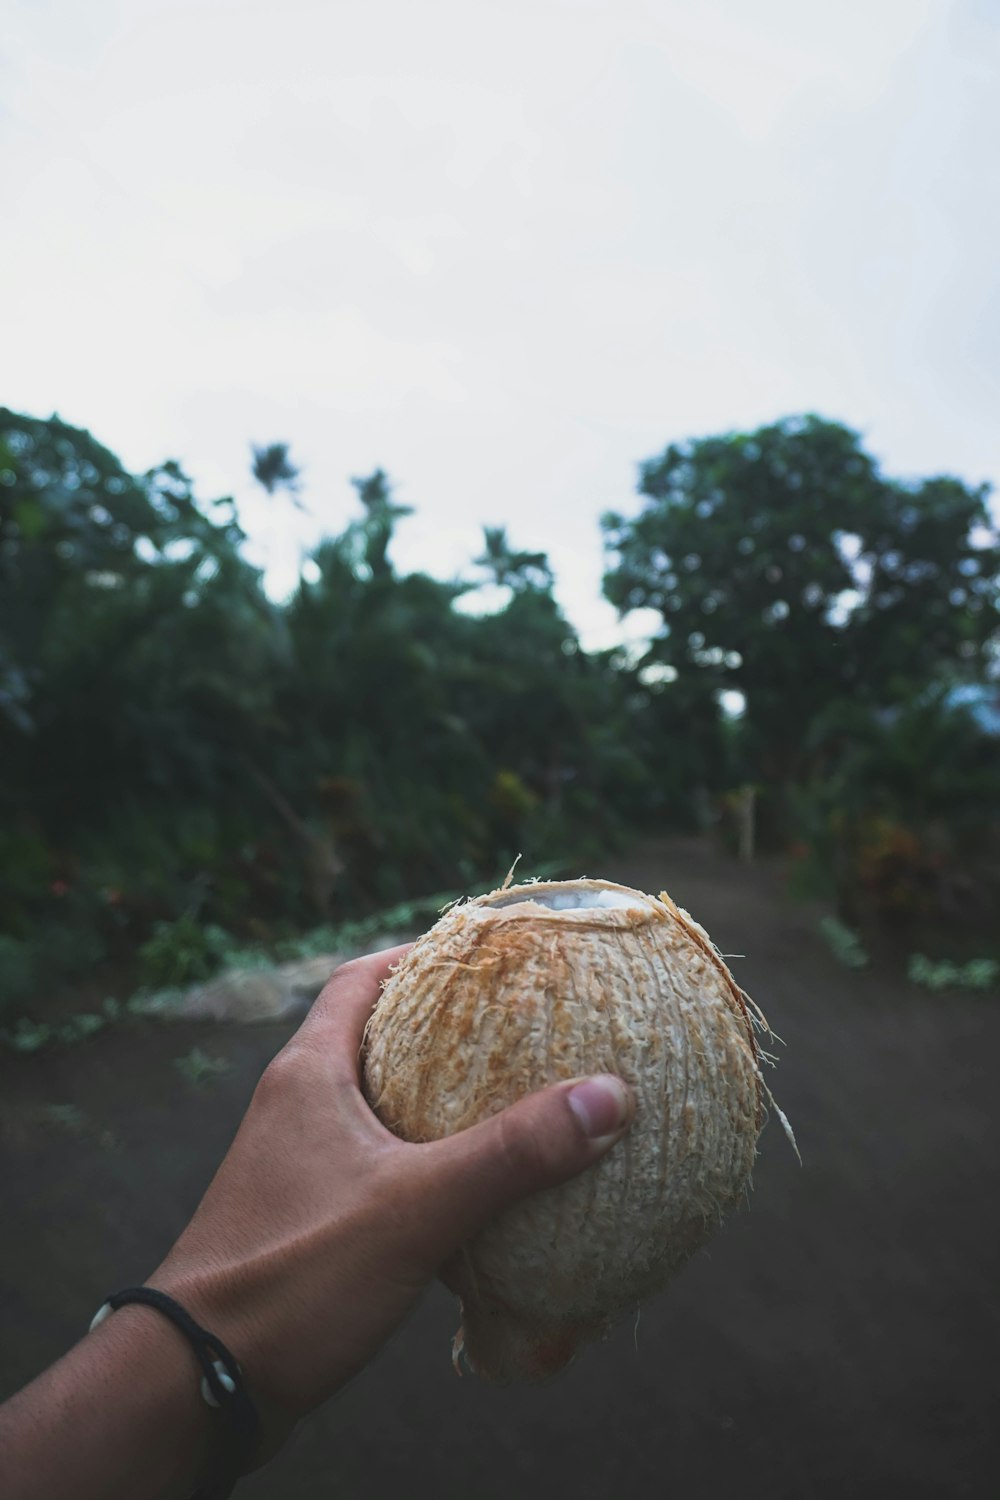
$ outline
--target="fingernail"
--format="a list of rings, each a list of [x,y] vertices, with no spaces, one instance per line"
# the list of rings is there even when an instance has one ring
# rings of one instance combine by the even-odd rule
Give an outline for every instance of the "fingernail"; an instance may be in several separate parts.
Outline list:
[[[624,1086],[618,1079],[610,1075],[600,1075],[582,1081],[573,1087],[568,1094],[568,1102],[587,1136],[594,1139],[613,1135],[619,1131],[627,1118],[629,1102]]]

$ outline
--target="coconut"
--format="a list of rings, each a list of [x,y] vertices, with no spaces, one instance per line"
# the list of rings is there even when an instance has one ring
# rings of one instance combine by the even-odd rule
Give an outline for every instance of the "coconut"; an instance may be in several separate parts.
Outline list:
[[[657,898],[604,880],[580,880],[513,885],[452,907],[412,949],[385,985],[368,1026],[362,1055],[365,1097],[383,1123],[406,1141],[427,1142],[464,1130],[546,1084],[597,1073],[615,1073],[631,1086],[637,1103],[632,1129],[600,1162],[563,1186],[538,1193],[503,1214],[461,1249],[444,1274],[461,1301],[462,1321],[452,1350],[480,1374],[498,1381],[541,1379],[565,1365],[585,1342],[602,1337],[617,1319],[665,1286],[747,1193],[767,1096],[751,1007],[705,932],[664,893]]]

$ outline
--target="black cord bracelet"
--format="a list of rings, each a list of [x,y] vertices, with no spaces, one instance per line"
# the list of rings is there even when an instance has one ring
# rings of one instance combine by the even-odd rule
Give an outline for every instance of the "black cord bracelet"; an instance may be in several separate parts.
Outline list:
[[[200,1326],[180,1304],[164,1293],[150,1287],[135,1287],[121,1290],[108,1299],[97,1312],[90,1325],[92,1330],[113,1312],[130,1303],[150,1306],[170,1320],[188,1338],[202,1371],[201,1394],[208,1405],[219,1409],[227,1424],[227,1440],[213,1458],[208,1476],[191,1500],[226,1500],[254,1455],[261,1431],[258,1413],[242,1382],[239,1363],[219,1338]]]

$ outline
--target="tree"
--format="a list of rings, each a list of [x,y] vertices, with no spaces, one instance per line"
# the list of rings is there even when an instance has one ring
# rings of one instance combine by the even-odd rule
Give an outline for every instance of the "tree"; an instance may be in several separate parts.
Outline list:
[[[253,448],[252,475],[270,496],[278,489],[284,489],[295,505],[301,507],[301,503],[298,498],[300,469],[291,461],[288,443],[275,443]]]
[[[613,561],[605,577],[605,593],[622,613],[641,607],[659,610],[664,624],[650,651],[648,662],[668,665],[682,681],[708,681],[715,692],[737,689],[745,699],[743,740],[747,778],[776,782],[795,776],[802,767],[803,730],[832,700],[844,696],[883,707],[944,673],[972,675],[986,671],[995,651],[998,547],[983,488],[971,489],[951,478],[910,485],[885,479],[853,431],[810,415],[752,431],[676,444],[640,467],[640,491],[648,503],[634,520],[611,514],[602,522]]]
[[[920,693],[927,683],[956,678],[974,682],[999,673],[997,601],[1000,597],[1000,537],[988,508],[989,486],[970,487],[951,477],[937,477],[911,484],[882,482],[877,510],[865,517],[858,537],[859,549],[854,571],[858,596],[849,620],[855,682],[869,702],[885,704],[889,688],[893,700]]]
[[[545,592],[553,588],[554,578],[546,553],[521,551],[510,548],[505,527],[484,527],[485,551],[475,561],[475,565],[485,569],[491,576],[491,582],[500,587],[509,587],[516,593],[529,589]]]
[[[0,715],[0,843],[13,838],[19,852],[8,864],[14,892],[1,901],[15,923],[32,932],[45,917],[44,895],[51,880],[90,892],[129,881],[133,905],[190,899],[191,880],[230,859],[227,847],[245,816],[247,777],[240,775],[237,753],[260,745],[282,648],[281,624],[240,551],[243,536],[228,500],[202,508],[180,466],[171,462],[136,477],[88,433],[53,418],[46,422],[2,410],[0,414],[0,649],[4,654],[5,712]],[[30,888],[17,882],[16,866],[38,872]],[[84,865],[94,877],[76,880]]]
[[[365,514],[359,528],[363,543],[364,561],[372,577],[388,577],[392,571],[388,557],[388,547],[398,520],[412,513],[413,508],[394,502],[387,474],[379,467],[370,476],[363,478],[354,477],[351,482],[365,510]]]
[[[229,501],[217,502],[213,518],[196,506],[189,483],[176,463],[165,463],[140,479],[128,473],[113,454],[89,434],[54,417],[47,422],[0,408],[0,664],[8,685],[8,702],[16,705],[18,722],[25,729],[34,718],[33,696],[49,656],[72,651],[86,635],[85,620],[104,613],[107,600],[127,594],[155,565],[171,563],[187,589],[199,590],[210,569],[235,552],[243,538]]]

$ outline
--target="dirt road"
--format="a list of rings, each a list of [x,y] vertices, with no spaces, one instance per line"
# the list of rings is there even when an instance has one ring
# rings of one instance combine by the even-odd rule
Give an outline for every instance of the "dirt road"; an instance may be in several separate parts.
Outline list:
[[[814,914],[784,901],[774,871],[741,868],[690,844],[652,848],[601,872],[651,890],[666,888],[702,921],[724,952],[746,954],[731,967],[787,1044],[771,1083],[795,1126],[805,1165],[798,1166],[775,1121],[765,1131],[751,1210],[737,1217],[658,1302],[550,1386],[502,1391],[452,1374],[449,1342],[457,1320],[449,1295],[437,1289],[379,1358],[347,1391],[302,1427],[285,1454],[238,1492],[249,1500],[418,1496],[433,1500],[536,1500],[557,1492],[586,1500],[622,1495],[708,1500],[733,1492],[748,1500],[956,1500],[996,1493],[1000,1330],[997,1090],[1000,1008],[995,997],[932,997],[882,975],[839,968],[815,933]],[[13,1390],[76,1337],[108,1290],[144,1278],[193,1208],[268,1058],[288,1029],[187,1026],[170,1030],[149,1025],[101,1035],[74,1050],[0,1064],[3,1231],[0,1241],[0,1392]],[[195,1045],[230,1069],[196,1086],[174,1064]]]

